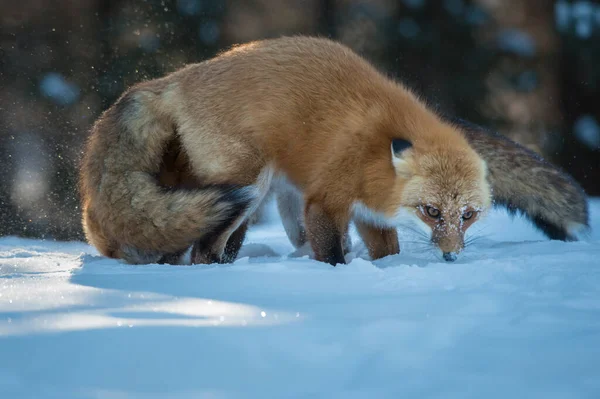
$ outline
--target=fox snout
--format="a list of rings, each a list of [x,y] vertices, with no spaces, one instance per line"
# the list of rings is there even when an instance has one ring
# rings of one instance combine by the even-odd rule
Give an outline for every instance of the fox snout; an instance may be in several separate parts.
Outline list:
[[[454,262],[457,258],[458,254],[455,252],[444,252],[443,255],[444,260],[450,262]]]
[[[462,205],[465,201],[459,201],[457,203],[444,206],[428,205],[423,205],[418,208],[417,216],[431,228],[431,241],[441,252],[445,261],[452,262],[456,260],[459,254],[465,247],[464,236],[467,229],[478,219],[483,207],[478,206]]]
[[[443,259],[448,262],[453,262],[457,259],[458,255],[464,248],[464,232],[457,228],[457,229],[439,227],[433,230],[431,241],[439,248],[443,255]]]

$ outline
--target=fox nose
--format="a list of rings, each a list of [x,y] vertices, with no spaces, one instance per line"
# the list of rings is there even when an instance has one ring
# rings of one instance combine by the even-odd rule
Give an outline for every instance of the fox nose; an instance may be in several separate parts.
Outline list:
[[[443,255],[444,260],[448,262],[454,262],[457,258],[457,254],[454,252],[444,252]]]

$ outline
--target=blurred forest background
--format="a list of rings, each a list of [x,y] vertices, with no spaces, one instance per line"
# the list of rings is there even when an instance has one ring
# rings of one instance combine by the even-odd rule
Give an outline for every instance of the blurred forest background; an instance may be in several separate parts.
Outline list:
[[[90,125],[129,85],[173,71],[188,63],[201,61],[236,43],[283,35],[304,34],[327,36],[342,41],[375,63],[379,68],[406,82],[441,110],[497,130],[540,153],[572,174],[592,196],[600,194],[600,2],[557,0],[123,0],[0,0],[0,234],[63,239],[82,239],[77,188],[77,165]]]

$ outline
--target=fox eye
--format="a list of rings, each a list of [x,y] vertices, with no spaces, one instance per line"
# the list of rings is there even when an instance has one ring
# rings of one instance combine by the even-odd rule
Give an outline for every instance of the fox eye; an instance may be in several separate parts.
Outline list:
[[[464,213],[462,217],[464,221],[465,220],[469,220],[470,219],[474,216],[474,212],[472,211],[468,211]]]
[[[427,215],[432,218],[436,219],[440,217],[441,213],[438,209],[431,206],[426,206],[425,210],[426,210]]]

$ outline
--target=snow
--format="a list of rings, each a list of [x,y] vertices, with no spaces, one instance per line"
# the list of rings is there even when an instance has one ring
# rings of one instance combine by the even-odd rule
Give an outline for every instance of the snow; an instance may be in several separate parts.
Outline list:
[[[239,259],[232,265],[169,266],[165,265],[131,266],[99,256],[95,250],[82,243],[63,243],[8,237],[0,239],[0,398],[511,398],[600,398],[600,198],[592,201],[592,233],[583,241],[567,243],[547,240],[521,219],[511,220],[504,212],[495,212],[471,228],[479,237],[455,263],[442,263],[415,237],[403,233],[403,253],[371,263],[361,243],[348,257],[350,263],[334,268],[307,258],[301,250],[293,253],[279,222],[275,217],[251,230]]]

